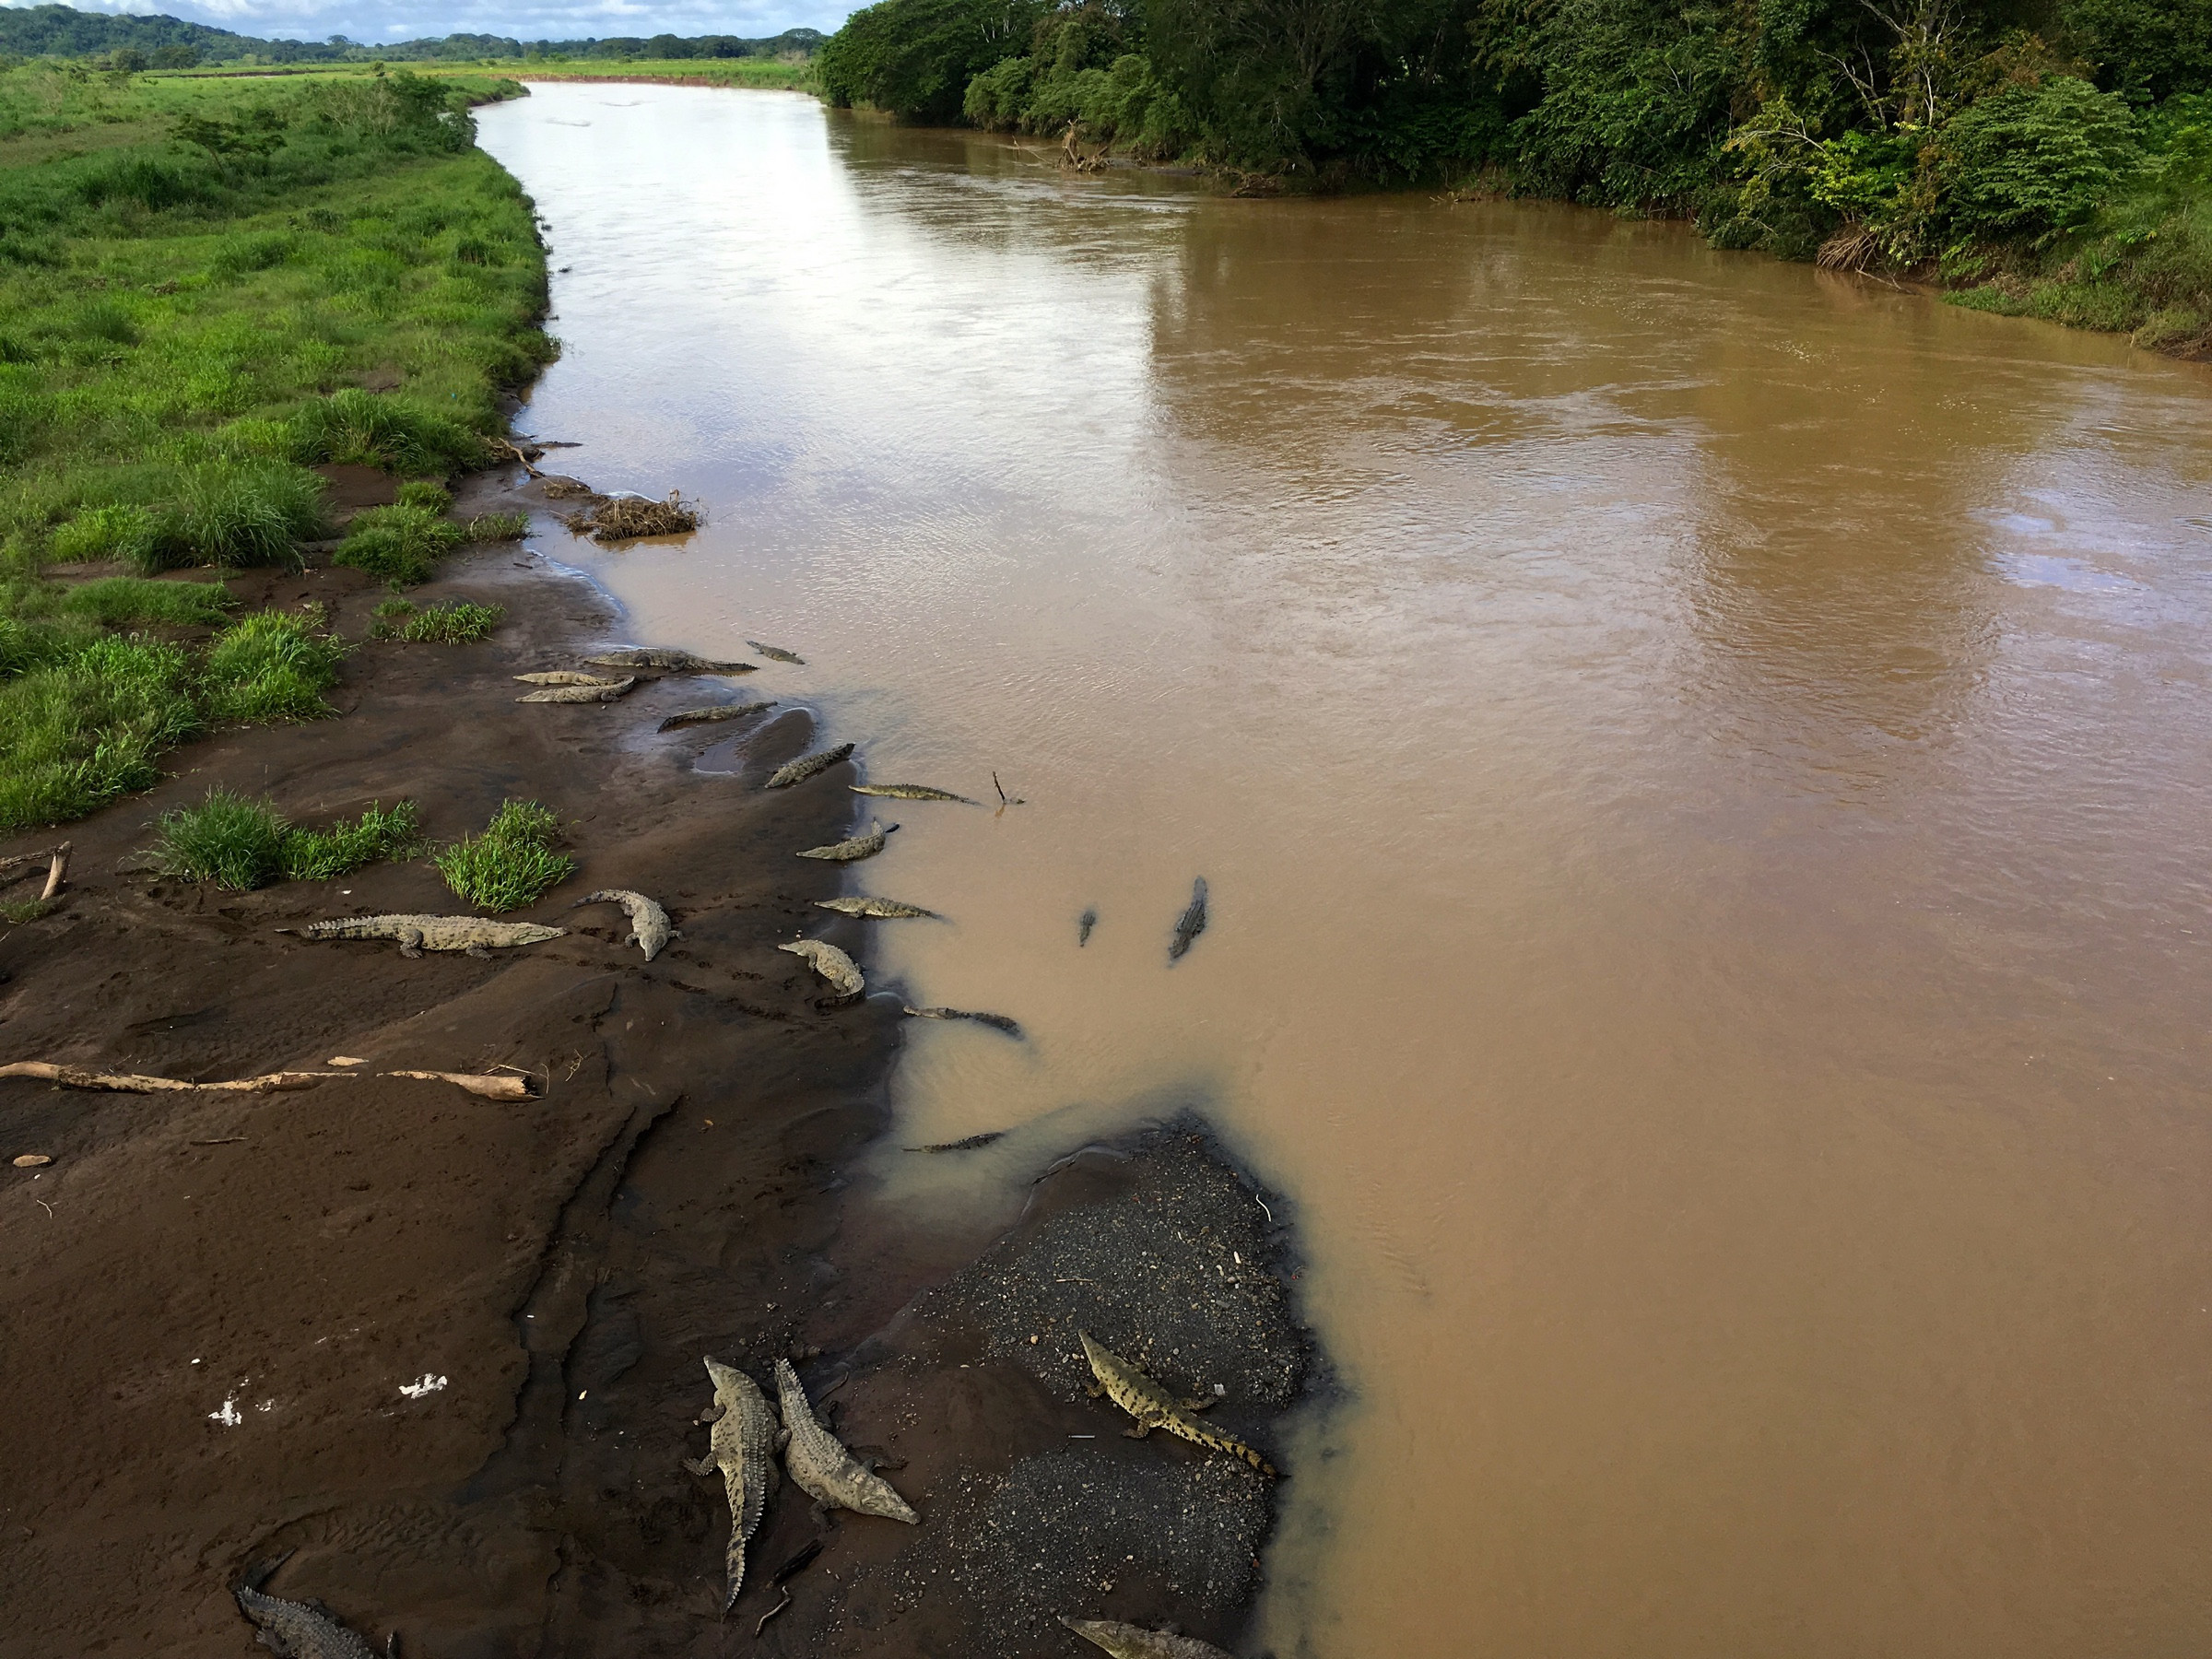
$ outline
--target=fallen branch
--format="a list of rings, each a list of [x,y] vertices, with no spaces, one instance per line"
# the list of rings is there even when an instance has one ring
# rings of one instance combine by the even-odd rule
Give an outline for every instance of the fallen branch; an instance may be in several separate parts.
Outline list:
[[[0,858],[0,884],[9,883],[31,875],[38,865],[44,863],[49,865],[50,891],[44,896],[50,897],[54,879],[52,871],[57,867],[65,870],[70,844],[65,842],[55,847]]]
[[[65,841],[52,852],[48,877],[41,897],[41,902],[51,900],[58,894],[64,885],[71,852],[71,843]]]
[[[54,1082],[65,1087],[88,1090],[143,1094],[191,1092],[223,1093],[258,1093],[310,1088],[326,1079],[376,1076],[445,1082],[488,1100],[518,1100],[533,1098],[531,1080],[525,1077],[406,1070],[372,1074],[347,1071],[281,1071],[242,1079],[201,1083],[142,1075],[103,1073],[88,1068],[27,1060],[0,1066],[0,1078],[23,1077]]]
[[[529,1075],[500,1076],[485,1074],[463,1074],[421,1070],[400,1070],[377,1075],[388,1077],[448,1082],[483,1098],[497,1100],[522,1100],[534,1098]]]

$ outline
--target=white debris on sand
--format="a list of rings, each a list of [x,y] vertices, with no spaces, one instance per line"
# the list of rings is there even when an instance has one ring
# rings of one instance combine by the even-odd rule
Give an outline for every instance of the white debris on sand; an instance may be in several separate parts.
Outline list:
[[[399,1391],[403,1396],[412,1399],[421,1398],[430,1394],[443,1390],[449,1385],[449,1380],[446,1376],[426,1372],[417,1382],[399,1385]]]

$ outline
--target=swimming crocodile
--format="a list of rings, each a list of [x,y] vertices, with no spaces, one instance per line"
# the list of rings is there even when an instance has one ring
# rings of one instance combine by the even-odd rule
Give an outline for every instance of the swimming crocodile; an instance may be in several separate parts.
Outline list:
[[[307,924],[295,931],[308,940],[355,939],[389,939],[397,941],[404,957],[416,958],[425,951],[463,951],[477,958],[488,955],[490,949],[527,946],[564,935],[566,930],[535,924],[497,921],[466,916],[383,914]]]
[[[818,1423],[813,1414],[795,1372],[787,1359],[776,1360],[776,1376],[785,1439],[785,1466],[794,1482],[815,1499],[818,1509],[839,1508],[915,1524],[920,1517],[893,1488]]]
[[[637,682],[633,677],[614,681],[555,686],[526,694],[515,700],[524,703],[556,704],[580,704],[614,701],[626,694]]]
[[[748,640],[747,644],[761,655],[774,661],[799,665],[805,665],[805,659],[788,650]]]
[[[1007,1131],[994,1131],[974,1135],[952,1141],[904,1147],[905,1152],[912,1153],[937,1154],[979,1148],[1003,1138]]]
[[[902,1011],[912,1017],[941,1020],[971,1020],[987,1025],[1019,1040],[1023,1033],[1018,1023],[1010,1018],[992,1013],[959,1010],[948,1007],[918,1007],[908,1006]]]
[[[853,862],[873,856],[883,849],[888,834],[900,828],[895,824],[887,829],[877,820],[872,820],[870,833],[822,847],[802,851],[795,856],[838,862]]]
[[[1192,900],[1176,923],[1169,954],[1171,963],[1186,953],[1194,940],[1206,930],[1207,915],[1207,884],[1202,876],[1194,880]]]
[[[319,1601],[296,1602],[263,1594],[260,1588],[292,1552],[288,1552],[249,1571],[233,1591],[241,1611],[259,1630],[258,1641],[284,1659],[379,1659],[367,1641],[338,1620],[335,1614]],[[395,1632],[386,1645],[387,1659],[397,1653]]]
[[[1233,1659],[1224,1649],[1168,1630],[1155,1631],[1113,1620],[1081,1620],[1061,1616],[1060,1623],[1117,1659]]]
[[[918,801],[945,802],[971,805],[981,805],[970,798],[927,786],[906,784],[861,784],[850,786],[852,792],[865,795]]]
[[[539,686],[586,686],[606,688],[621,682],[610,677],[571,671],[545,671],[512,676],[516,681]]]
[[[936,913],[922,908],[878,897],[860,895],[841,897],[828,900],[816,901],[818,906],[854,917],[876,919],[938,918]]]
[[[846,1000],[859,996],[865,988],[865,979],[851,957],[838,947],[818,940],[802,940],[777,946],[778,949],[802,958]]]
[[[852,755],[854,746],[849,742],[828,749],[796,759],[781,768],[769,780],[765,787],[772,789],[788,788],[815,775]]]
[[[701,1477],[720,1469],[733,1521],[725,1555],[725,1612],[735,1600],[744,1582],[746,1547],[758,1528],[779,1476],[773,1455],[779,1429],[774,1411],[760,1388],[746,1373],[708,1357],[703,1363],[715,1390],[708,1455],[686,1462],[686,1467]]]
[[[1098,920],[1098,913],[1095,908],[1087,908],[1078,920],[1078,947],[1086,946]]]
[[[656,901],[636,891],[626,889],[601,889],[575,901],[571,909],[606,901],[621,905],[631,923],[632,932],[625,942],[638,945],[650,963],[676,935],[665,909]]]
[[[680,711],[664,719],[657,729],[664,732],[697,724],[731,721],[769,710],[776,706],[772,700],[736,704],[716,705]]]
[[[1091,1397],[1106,1396],[1135,1418],[1135,1426],[1125,1432],[1129,1438],[1142,1439],[1155,1429],[1163,1429],[1191,1441],[1241,1457],[1254,1468],[1271,1476],[1277,1472],[1257,1451],[1229,1435],[1212,1430],[1197,1422],[1191,1415],[1216,1403],[1210,1396],[1184,1402],[1175,1401],[1158,1382],[1095,1341],[1086,1331],[1078,1334],[1097,1382],[1086,1388]]]
[[[631,668],[650,668],[670,673],[692,673],[724,675],[740,675],[758,671],[758,665],[740,661],[725,662],[704,659],[688,652],[670,648],[621,648],[582,659],[593,665]]]

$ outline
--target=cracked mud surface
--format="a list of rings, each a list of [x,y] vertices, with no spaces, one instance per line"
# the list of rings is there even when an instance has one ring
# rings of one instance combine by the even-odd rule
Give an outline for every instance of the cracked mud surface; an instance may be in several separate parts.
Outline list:
[[[347,662],[338,720],[220,735],[177,752],[165,784],[73,827],[72,888],[52,914],[0,935],[0,1053],[209,1080],[361,1056],[364,1069],[528,1070],[540,1098],[492,1103],[444,1085],[362,1077],[294,1092],[225,1099],[107,1096],[0,1080],[0,1151],[52,1154],[44,1170],[0,1171],[0,1384],[19,1406],[0,1435],[1,1655],[259,1653],[228,1591],[246,1561],[293,1548],[271,1593],[323,1599],[376,1644],[394,1628],[408,1655],[1077,1653],[1054,1612],[1167,1620],[1221,1641],[1239,1629],[1272,1511],[1268,1484],[1240,1463],[1159,1434],[1131,1442],[1118,1412],[1081,1396],[1073,1330],[1083,1323],[1180,1388],[1224,1383],[1223,1425],[1262,1445],[1303,1371],[1262,1210],[1214,1152],[1184,1132],[1065,1160],[1009,1238],[868,1340],[820,1356],[884,1291],[849,1301],[840,1255],[844,1160],[885,1124],[883,1088],[900,1025],[895,994],[825,1010],[810,971],[773,947],[804,932],[868,960],[869,924],[815,910],[841,873],[789,855],[849,832],[851,765],[780,793],[758,784],[817,737],[796,707],[742,732],[732,775],[691,765],[728,727],[653,735],[664,712],[719,698],[806,697],[804,670],[649,684],[614,706],[518,708],[511,676],[627,636],[594,594],[498,548],[414,596],[505,603],[508,624],[478,646],[367,644]],[[526,951],[406,959],[386,944],[309,944],[271,930],[311,918],[377,911],[460,912],[426,861],[236,895],[116,873],[158,816],[218,784],[262,794],[306,824],[412,797],[433,841],[477,830],[506,796],[543,799],[566,824],[576,876],[522,913],[573,931]],[[823,1529],[786,1484],[755,1542],[745,1597],[721,1618],[722,1497],[679,1466],[703,1448],[704,1353],[766,1377],[776,1355],[795,1355],[840,1434],[908,1457],[889,1477],[925,1515],[920,1529],[847,1515]],[[321,601],[357,640],[382,593],[344,570],[235,582],[251,603]],[[684,936],[647,965],[616,910],[566,907],[603,885],[659,897]],[[773,1569],[819,1534],[826,1543],[758,1641]]]

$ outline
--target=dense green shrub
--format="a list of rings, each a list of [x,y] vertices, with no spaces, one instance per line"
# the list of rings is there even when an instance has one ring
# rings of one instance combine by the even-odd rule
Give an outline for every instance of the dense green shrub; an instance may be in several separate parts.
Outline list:
[[[2085,224],[2139,156],[2129,109],[2119,95],[2100,93],[2078,77],[2059,76],[2032,87],[2010,87],[1964,108],[1943,130],[1938,169],[1951,225],[1959,234],[1989,240],[2038,238]]]
[[[508,800],[495,813],[485,831],[445,847],[434,854],[434,862],[452,890],[466,901],[497,913],[529,905],[573,872],[573,862],[551,849],[559,835],[559,822],[551,811],[537,802]]]
[[[865,101],[914,121],[944,123],[959,119],[969,81],[975,76],[1024,46],[1044,8],[1040,0],[882,0],[855,13],[817,55],[817,80],[828,100],[840,107]]]

